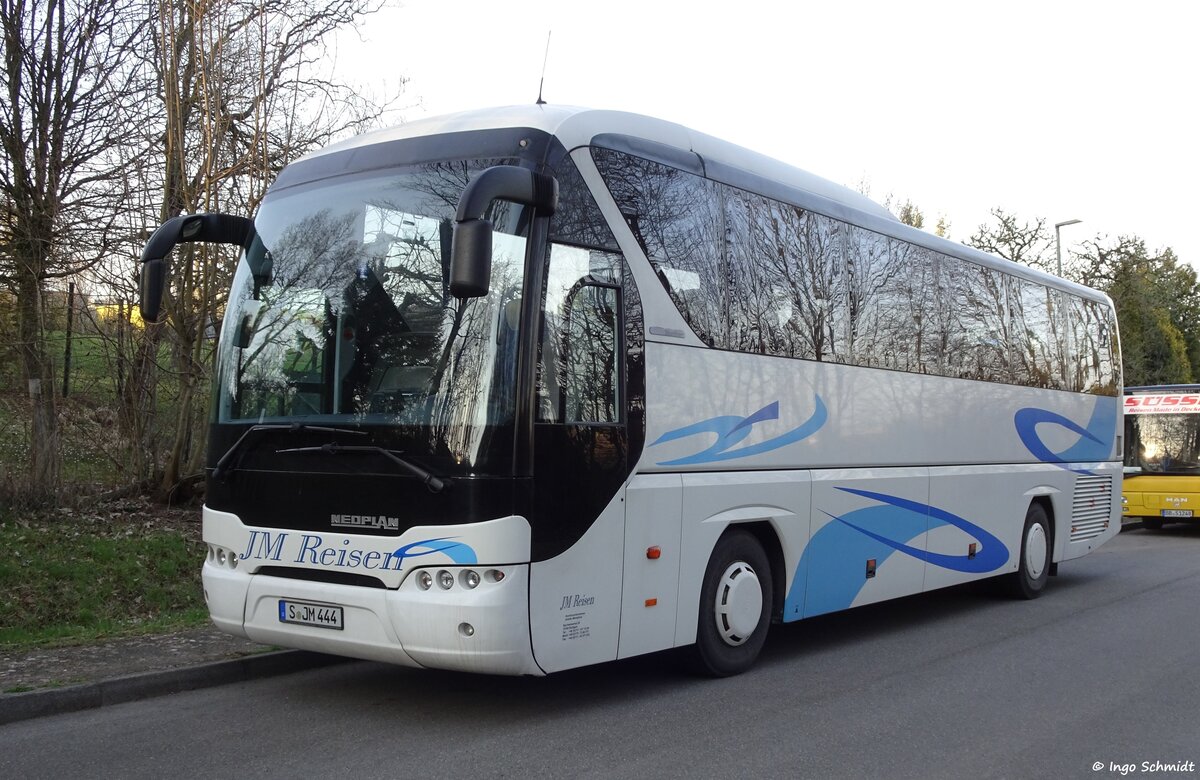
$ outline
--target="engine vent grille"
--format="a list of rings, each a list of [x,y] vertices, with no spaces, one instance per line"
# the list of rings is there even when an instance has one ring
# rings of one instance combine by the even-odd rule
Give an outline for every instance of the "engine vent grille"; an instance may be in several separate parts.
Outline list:
[[[1070,534],[1071,542],[1088,540],[1101,535],[1110,526],[1111,516],[1113,481],[1111,475],[1078,475],[1075,487]]]

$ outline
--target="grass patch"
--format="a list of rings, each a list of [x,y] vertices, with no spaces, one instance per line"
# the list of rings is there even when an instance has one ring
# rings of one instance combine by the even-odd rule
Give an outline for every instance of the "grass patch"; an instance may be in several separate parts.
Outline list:
[[[0,645],[6,648],[51,644],[77,644],[120,635],[161,632],[204,624],[207,620],[200,579],[203,548],[197,523],[167,522],[139,514],[140,506],[114,507],[103,513],[78,514],[65,511],[33,517],[0,517],[0,594]]]

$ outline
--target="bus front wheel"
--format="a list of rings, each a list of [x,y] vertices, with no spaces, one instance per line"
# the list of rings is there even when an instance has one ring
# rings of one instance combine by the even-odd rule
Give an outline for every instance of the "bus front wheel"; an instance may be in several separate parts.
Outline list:
[[[773,602],[772,581],[769,559],[758,540],[748,531],[734,529],[722,536],[715,547],[707,566],[701,594],[696,644],[691,648],[693,666],[701,673],[717,677],[723,677],[742,673],[753,665],[766,639]]]
[[[1037,598],[1046,587],[1051,567],[1051,538],[1048,518],[1044,507],[1038,503],[1032,503],[1028,509],[1023,531],[1018,570],[1010,576],[1009,582],[1011,593],[1018,598],[1029,599]]]

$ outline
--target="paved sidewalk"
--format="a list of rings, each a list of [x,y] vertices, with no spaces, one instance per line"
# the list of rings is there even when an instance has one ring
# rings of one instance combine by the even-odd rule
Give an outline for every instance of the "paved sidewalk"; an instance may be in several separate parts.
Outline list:
[[[341,661],[336,657],[297,651],[281,651],[207,627],[161,635],[117,639],[97,645],[41,649],[17,652],[0,650],[0,724],[39,716],[71,711],[295,671]]]

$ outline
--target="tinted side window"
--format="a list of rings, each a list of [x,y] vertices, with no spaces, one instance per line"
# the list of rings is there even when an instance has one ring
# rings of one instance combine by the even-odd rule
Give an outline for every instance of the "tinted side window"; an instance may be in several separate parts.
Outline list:
[[[1050,369],[1053,380],[1053,387],[1057,389],[1071,390],[1068,367],[1068,328],[1067,295],[1060,291],[1050,289],[1049,294],[1048,324],[1049,328]]]
[[[959,320],[963,335],[961,377],[987,381],[1012,382],[1009,354],[1010,335],[1005,277],[992,269],[963,262],[954,297],[956,308],[961,312]]]
[[[1104,324],[1104,330],[1102,336],[1106,349],[1106,361],[1102,368],[1102,379],[1101,386],[1096,391],[1113,396],[1122,392],[1121,360],[1121,351],[1118,327],[1114,312],[1110,309],[1096,305],[1101,310]]]
[[[1041,345],[1040,334],[1034,331],[1040,309],[1044,309],[1046,301],[1043,287],[1040,295],[1035,285],[1028,284],[1019,278],[1009,277],[1007,294],[1010,333],[1012,340],[1010,354],[1014,379],[1019,384],[1046,387],[1045,378],[1037,363]]]
[[[726,347],[728,343],[726,291],[728,284],[723,244],[725,236],[724,216],[717,185],[700,177],[650,161],[600,148],[593,148],[593,157],[624,218],[649,259],[658,277],[697,336],[711,346]]]
[[[605,249],[615,253],[620,251],[615,239],[595,200],[571,158],[567,156],[557,166],[553,172],[559,187],[558,207],[550,225],[550,242]]]
[[[1075,355],[1073,361],[1073,372],[1079,384],[1075,389],[1084,392],[1098,394],[1114,394],[1119,392],[1119,371],[1117,363],[1119,356],[1116,323],[1111,310],[1092,301],[1078,300],[1072,308],[1073,344]]]
[[[926,364],[929,372],[940,376],[961,376],[964,357],[965,341],[959,319],[960,315],[955,298],[955,281],[961,276],[963,263],[957,258],[939,254],[929,287],[929,307],[925,313],[924,326],[928,346]]]
[[[620,286],[622,265],[620,254],[553,243],[548,264],[537,382],[537,421],[619,423],[621,406],[619,374],[618,313],[615,288]]]
[[[563,307],[566,313],[562,354],[566,389],[564,418],[566,422],[605,423],[619,423],[621,410],[618,328],[619,322],[617,288],[593,284],[585,284],[571,290]]]
[[[729,206],[731,277],[734,289],[730,306],[735,348],[790,357],[829,361],[845,360],[845,332],[846,290],[844,282],[843,247],[844,224],[794,206],[730,189]]]
[[[595,147],[592,156],[625,219],[677,307],[698,337],[710,346],[739,351],[1046,388],[1106,392],[1117,386],[1115,324],[1103,306],[985,267],[651,161]]]
[[[886,238],[876,233],[852,226],[848,232],[846,257],[848,298],[847,313],[847,342],[849,361],[857,365],[880,366],[885,364],[883,341],[891,341],[887,333],[894,319],[896,304],[892,289],[897,270]]]
[[[847,243],[847,284],[849,289],[848,326],[851,363],[922,373],[933,371],[940,362],[941,346],[935,334],[936,323],[929,317],[932,302],[936,294],[937,258],[932,251],[851,226]]]
[[[1061,327],[1060,299],[1043,285],[1014,277],[1010,278],[1009,295],[1013,344],[1012,351],[1015,375],[1018,383],[1036,387],[1059,389],[1065,389]]]

